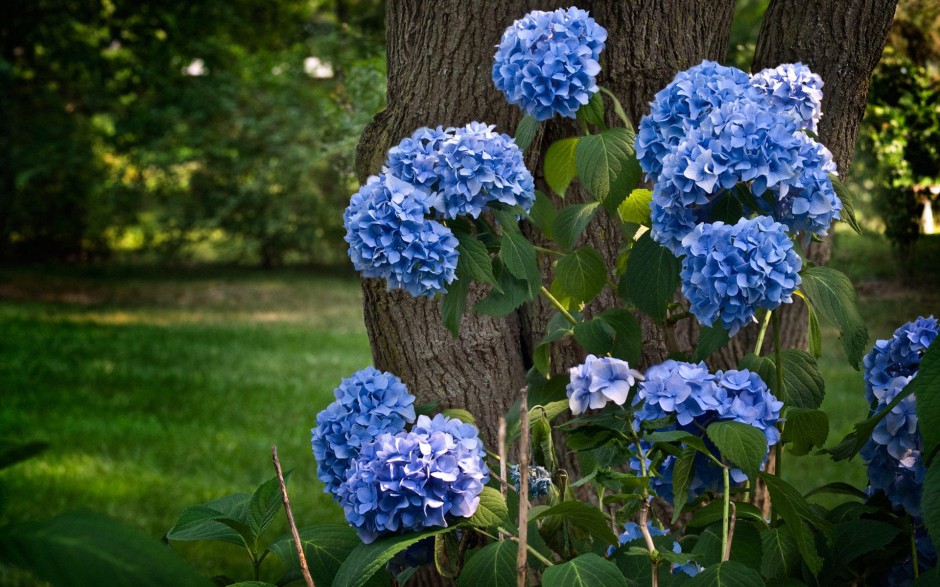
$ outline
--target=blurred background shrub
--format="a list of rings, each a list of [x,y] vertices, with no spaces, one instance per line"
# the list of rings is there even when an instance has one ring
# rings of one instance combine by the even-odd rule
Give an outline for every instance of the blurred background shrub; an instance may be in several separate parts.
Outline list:
[[[245,0],[169,1],[144,3],[121,0],[42,0],[18,4],[0,23],[0,257],[6,261],[91,260],[120,256],[160,261],[198,260],[258,263],[268,266],[289,262],[334,262],[342,256],[341,214],[350,190],[355,141],[365,124],[384,104],[384,2],[375,0],[290,0],[268,3]]]

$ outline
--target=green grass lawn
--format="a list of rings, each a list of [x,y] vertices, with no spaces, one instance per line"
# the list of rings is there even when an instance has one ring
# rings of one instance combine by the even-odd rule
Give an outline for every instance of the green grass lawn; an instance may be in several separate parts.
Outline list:
[[[311,426],[341,378],[370,363],[368,343],[362,321],[360,292],[356,278],[311,270],[271,272],[220,270],[153,273],[142,269],[109,270],[95,269],[0,271],[0,438],[49,441],[50,449],[37,458],[0,473],[8,504],[0,522],[35,519],[82,506],[106,512],[160,537],[185,507],[237,492],[250,491],[273,475],[269,447],[277,443],[285,468],[296,469],[289,488],[299,525],[342,521],[341,511],[321,492],[309,443]],[[861,312],[870,325],[872,343],[918,315],[940,312],[940,238],[923,241],[914,285],[901,285],[892,279],[895,264],[884,240],[871,234],[861,238],[839,232],[833,265],[847,272],[859,286]],[[867,413],[860,374],[847,365],[833,329],[826,329],[821,365],[827,384],[825,408],[833,419],[829,442],[834,443]],[[859,460],[835,465],[825,457],[786,457],[784,477],[804,490],[835,479],[864,486],[865,472]],[[248,579],[249,565],[234,545],[176,545],[187,558],[207,573]],[[29,583],[23,576],[0,568],[0,584]],[[271,567],[267,579],[276,579],[278,569]],[[272,535],[286,530],[282,519]]]
[[[0,397],[0,438],[46,441],[51,445],[45,454],[0,474],[8,495],[3,521],[34,519],[81,506],[100,510],[127,521],[158,538],[170,527],[182,509],[232,493],[250,491],[274,474],[270,456],[271,444],[277,444],[283,466],[295,470],[289,489],[299,525],[342,521],[342,513],[324,494],[316,478],[309,431],[341,378],[371,363],[357,280],[311,273],[210,272],[206,274],[152,275],[141,272],[113,275],[78,272],[66,275],[32,272],[5,272],[0,281]],[[247,579],[248,566],[237,547],[225,544],[209,547],[181,544],[187,557],[207,572]],[[0,583],[7,584],[17,577],[0,574]],[[284,522],[271,535],[287,530]]]

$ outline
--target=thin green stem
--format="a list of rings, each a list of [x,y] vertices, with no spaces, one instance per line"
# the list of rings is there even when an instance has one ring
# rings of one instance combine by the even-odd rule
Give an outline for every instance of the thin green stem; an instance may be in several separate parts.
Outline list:
[[[915,580],[919,578],[919,569],[918,554],[916,542],[916,530],[914,527],[913,522],[911,525],[912,530],[911,535],[911,543],[912,555],[913,571]]]
[[[777,386],[778,393],[782,393],[783,387],[783,373],[782,354],[779,323],[779,319],[777,313],[772,313],[775,361],[775,366]],[[774,474],[779,477],[782,477],[782,459],[783,455],[782,446],[783,442],[778,442],[776,448],[775,469]],[[778,426],[782,435],[784,424],[779,422]]]
[[[547,566],[552,566],[554,563],[536,550],[532,546],[527,544],[526,547],[528,552]],[[500,526],[497,529],[499,533],[504,534],[514,541],[518,542],[518,538],[505,528]],[[496,541],[496,537],[479,528],[473,528],[478,533],[484,535]]]
[[[574,326],[579,323],[556,298],[551,293],[544,285],[540,287],[540,291],[553,306]]]
[[[727,561],[730,552],[729,545],[730,508],[730,476],[728,467],[724,465],[723,470],[724,493],[723,498],[723,514],[722,537],[722,562]]]
[[[548,248],[539,246],[533,245],[533,247],[536,251],[560,257],[566,255],[563,252]]]
[[[694,315],[688,311],[683,311],[683,312],[670,316],[666,321],[671,324],[675,324],[682,320],[688,318],[690,318]]]
[[[764,338],[773,313],[774,312],[766,310],[763,318],[754,350],[754,355],[760,356],[761,349],[763,345]]]

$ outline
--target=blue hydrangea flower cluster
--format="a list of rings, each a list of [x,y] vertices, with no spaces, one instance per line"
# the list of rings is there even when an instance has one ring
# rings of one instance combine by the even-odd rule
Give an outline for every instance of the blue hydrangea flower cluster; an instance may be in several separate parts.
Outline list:
[[[762,92],[776,109],[792,117],[799,128],[817,132],[817,126],[822,114],[821,108],[823,95],[822,88],[824,84],[822,78],[800,62],[793,64],[784,64],[777,67],[763,70],[751,77],[751,84]]]
[[[415,421],[414,398],[399,378],[389,373],[381,372],[371,366],[344,378],[334,393],[336,400],[318,414],[316,427],[312,429],[312,448],[318,464],[318,477],[325,485],[324,491],[333,494],[335,499],[340,485],[345,479],[347,471],[364,447],[380,434],[401,432],[407,423]]]
[[[528,467],[528,495],[530,499],[536,499],[548,495],[552,484],[551,473],[544,467],[533,464]],[[515,464],[510,464],[508,470],[508,480],[518,492],[520,489],[521,476],[519,466]]]
[[[734,226],[719,222],[698,224],[682,241],[684,255],[681,268],[682,293],[690,301],[690,310],[702,324],[709,326],[719,320],[732,336],[742,327],[752,321],[757,308],[772,310],[792,300],[792,295],[801,282],[799,273],[802,263],[784,226],[767,216],[759,216],[753,219],[740,219]]]
[[[371,543],[382,534],[415,531],[429,527],[447,526],[447,517],[470,517],[479,506],[479,495],[489,477],[483,459],[482,446],[472,426],[443,417],[432,419],[421,415],[412,432],[385,433],[363,447],[358,458],[352,463],[345,480],[338,489],[337,495],[349,523],[356,529],[363,542]]]
[[[823,236],[833,220],[840,218],[841,205],[828,176],[836,171],[830,152],[802,131],[818,121],[821,80],[802,66],[785,65],[750,78],[742,71],[707,61],[680,74],[651,102],[651,112],[641,120],[635,146],[642,169],[655,184],[651,209],[653,238],[678,256],[682,254],[681,241],[698,223],[710,221],[714,206],[741,182],[747,185],[759,210],[744,210],[745,215],[756,212],[769,214],[793,231],[803,231]],[[801,82],[808,84],[804,89],[795,85]]]
[[[454,280],[458,256],[456,239],[450,229],[436,221],[425,218],[430,204],[427,194],[407,183],[387,174],[372,177],[353,197],[344,214],[345,239],[349,246],[349,255],[356,269],[367,277],[386,279],[389,289],[404,289],[414,296],[430,296],[446,292],[446,286]]]
[[[767,440],[768,450],[781,439],[776,426],[783,403],[776,398],[758,375],[747,370],[732,370],[710,373],[703,361],[697,364],[669,360],[648,369],[633,401],[633,406],[640,406],[636,412],[634,425],[638,428],[645,422],[675,417],[675,428],[699,435],[714,421],[733,421],[745,423],[763,431]],[[695,460],[695,473],[689,492],[693,496],[707,489],[718,489],[721,482],[721,470],[705,458]],[[743,483],[747,478],[738,468],[731,471],[735,483]],[[672,463],[664,461],[659,472],[666,478]]]
[[[447,218],[455,218],[461,215],[470,215],[476,219],[488,203],[499,201],[510,206],[517,205],[528,212],[534,202],[534,181],[524,162],[522,152],[510,136],[494,132],[494,126],[473,122],[463,128],[454,130],[450,138],[442,142],[435,170],[440,180],[432,206]]]
[[[885,493],[895,507],[900,508],[914,516],[919,516],[922,485],[926,470],[922,462],[922,439],[919,431],[916,410],[916,397],[912,395],[904,399],[879,422],[861,453],[868,467],[871,491]],[[903,390],[916,375],[923,356],[940,331],[940,324],[931,316],[921,317],[898,328],[891,339],[879,340],[863,360],[867,400],[872,403],[872,413],[881,412]]]
[[[649,179],[656,179],[660,175],[665,157],[679,146],[690,129],[698,127],[711,111],[724,103],[735,100],[749,89],[749,76],[737,68],[723,66],[715,62],[706,60],[700,64],[677,74],[673,81],[653,97],[650,114],[641,119],[635,142],[636,151],[641,167]]]
[[[608,357],[599,358],[593,355],[588,355],[583,364],[570,369],[570,382],[566,387],[570,410],[576,415],[583,413],[588,409],[601,409],[610,401],[618,405],[622,405],[626,402],[630,389],[644,377],[641,373],[631,368],[627,362],[619,359]]]
[[[644,540],[639,524],[631,521],[625,524],[624,532],[619,537],[619,545],[625,545],[637,541]],[[703,569],[693,561],[686,564],[675,564],[672,569],[673,574],[683,573],[689,576],[695,576]],[[649,533],[652,537],[666,536],[670,534],[669,529],[661,529],[656,526],[649,520],[647,526]],[[681,546],[677,541],[673,541],[672,552],[679,554],[682,550]],[[613,550],[613,545],[608,551],[608,555],[612,554]]]
[[[495,126],[472,122],[461,128],[420,128],[389,151],[384,172],[406,182],[426,194],[430,207],[443,216],[452,219],[462,215],[478,217],[489,203],[500,202],[529,211],[534,201],[534,181],[523,160],[523,154],[510,136],[493,131]]]
[[[579,107],[588,103],[591,96],[597,92],[596,76],[600,71],[599,56],[604,47],[608,32],[584,11],[575,7],[548,12],[533,11],[506,29],[497,50],[491,76],[497,88],[503,92],[510,103],[520,106],[527,114],[539,120],[547,120],[558,114],[564,117],[574,118]]]

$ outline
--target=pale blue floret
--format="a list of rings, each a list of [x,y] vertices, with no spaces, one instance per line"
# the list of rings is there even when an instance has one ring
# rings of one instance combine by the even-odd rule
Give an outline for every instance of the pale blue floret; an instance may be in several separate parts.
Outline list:
[[[782,304],[791,302],[793,293],[802,281],[799,275],[802,263],[783,225],[766,216],[760,216],[753,219],[741,219],[734,226],[720,222],[700,224],[682,240],[682,293],[690,301],[690,310],[703,325],[710,326],[719,321],[733,336],[742,327],[751,322],[757,309],[774,310]]]
[[[861,453],[867,465],[871,492],[884,492],[894,506],[916,517],[920,515],[920,504],[925,468],[922,461],[923,442],[918,425],[915,395],[910,395],[902,400],[879,422]],[[916,376],[923,356],[940,331],[940,324],[931,316],[921,317],[898,328],[891,339],[878,341],[863,360],[866,397],[872,404],[872,414],[882,412]]]
[[[599,358],[593,355],[588,355],[583,364],[570,369],[570,382],[567,387],[567,396],[569,400],[569,406],[573,414],[580,414],[589,409],[601,409],[610,401],[622,406],[626,401],[632,386],[643,379],[643,375],[630,367],[628,363],[619,359],[608,357]]]
[[[446,293],[446,285],[454,281],[457,262],[457,241],[450,229],[435,221],[424,218],[430,209],[429,195],[412,185],[387,174],[372,177],[353,197],[344,214],[345,239],[349,246],[348,253],[355,267],[366,277],[386,279],[389,289],[398,288],[407,290],[412,296],[432,296],[438,293]]]
[[[312,447],[318,466],[318,478],[325,483],[324,491],[331,493],[336,497],[336,491],[345,478],[352,461],[358,457],[363,446],[372,442],[375,437],[383,433],[397,433],[403,430],[406,424],[415,421],[414,399],[400,379],[389,373],[381,372],[372,367],[367,367],[342,380],[341,385],[334,390],[335,401],[318,414],[316,427],[312,431]]]
[[[425,528],[447,526],[450,518],[467,518],[475,513],[479,504],[479,496],[488,477],[481,444],[465,423],[453,424],[446,419],[434,423],[425,416],[420,416],[413,431],[381,435],[362,448],[358,458],[352,464],[337,494],[347,520],[356,529],[363,542],[370,543],[382,535],[419,531]]]
[[[755,373],[745,370],[710,373],[703,362],[696,364],[668,360],[648,369],[634,399],[634,405],[640,408],[635,413],[634,427],[639,429],[644,423],[674,417],[676,423],[668,427],[703,437],[703,441],[717,454],[717,450],[703,434],[709,424],[718,421],[738,421],[762,430],[767,440],[767,450],[781,439],[777,426],[783,404],[771,393],[763,380]],[[693,498],[705,491],[722,491],[722,470],[702,455],[697,455],[694,461],[692,478],[689,485],[689,497]],[[675,459],[670,457],[663,461],[656,472],[660,475],[654,481],[671,479]],[[741,469],[731,469],[731,475],[735,483],[743,483],[748,479]],[[661,481],[653,486],[660,495],[671,496],[671,492]],[[630,467],[636,470],[640,462],[634,458]]]
[[[800,61],[794,64],[783,64],[775,68],[765,69],[751,77],[751,85],[760,90],[768,99],[775,108],[793,118],[799,128],[817,132],[817,126],[822,114],[823,80]]]
[[[578,109],[589,101],[591,96],[597,92],[596,76],[600,71],[599,57],[607,37],[607,31],[583,10],[572,7],[551,12],[533,11],[506,29],[495,54],[492,77],[497,89],[503,92],[509,102],[520,107],[529,115],[539,120],[547,120],[557,114],[565,117],[574,118]]]

